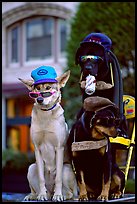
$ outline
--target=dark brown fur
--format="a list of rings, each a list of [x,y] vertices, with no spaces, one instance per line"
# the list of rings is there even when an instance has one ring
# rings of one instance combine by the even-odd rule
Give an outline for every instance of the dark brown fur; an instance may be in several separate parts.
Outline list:
[[[92,111],[85,111],[83,116],[78,119],[75,123],[72,128],[70,132],[70,136],[68,142],[71,147],[72,142],[88,141],[97,141],[102,139],[107,138],[109,144],[99,149],[90,150],[76,151],[72,152],[72,158],[74,166],[76,172],[76,176],[79,187],[79,200],[84,200],[95,199],[107,201],[110,198],[118,198],[122,196],[122,192],[125,184],[124,181],[124,176],[123,172],[119,169],[117,165],[113,163],[111,155],[111,148],[109,140],[109,137],[116,137],[117,133],[117,127],[115,119],[112,123],[110,121],[105,123],[105,118],[117,118],[118,114],[117,109],[112,105],[111,105],[94,112]],[[94,115],[94,121],[92,119]]]

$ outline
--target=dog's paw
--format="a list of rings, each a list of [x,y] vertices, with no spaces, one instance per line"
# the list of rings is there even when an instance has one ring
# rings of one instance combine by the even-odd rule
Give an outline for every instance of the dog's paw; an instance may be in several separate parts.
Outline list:
[[[95,200],[97,196],[96,196],[92,193],[90,192],[88,195],[89,199],[91,200]]]
[[[37,200],[37,195],[32,193],[30,193],[30,194],[26,196],[23,200],[26,201]]]
[[[108,201],[108,195],[102,194],[99,196],[98,196],[97,200],[100,201]]]
[[[59,195],[55,194],[54,194],[52,198],[52,201],[64,201],[64,198],[62,194]]]
[[[39,193],[37,197],[37,200],[40,201],[44,201],[48,200],[48,197],[46,192],[44,193]]]
[[[110,199],[117,199],[122,197],[122,193],[119,191],[117,192],[116,192],[112,194],[111,193]]]
[[[87,194],[82,194],[84,195],[79,195],[79,201],[88,201],[88,197]]]

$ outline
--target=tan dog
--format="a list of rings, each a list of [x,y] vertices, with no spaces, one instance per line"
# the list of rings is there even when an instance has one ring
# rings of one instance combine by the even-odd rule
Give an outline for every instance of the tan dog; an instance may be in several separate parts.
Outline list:
[[[19,78],[31,92],[30,91],[30,96],[35,98],[35,103],[32,111],[31,130],[31,136],[35,149],[36,163],[30,165],[27,175],[31,191],[32,192],[23,199],[26,200],[37,200],[42,201],[51,199],[54,201],[62,201],[68,199],[72,199],[77,196],[77,184],[75,179],[75,175],[73,171],[67,150],[66,143],[68,135],[68,129],[66,123],[65,124],[64,111],[60,105],[61,97],[61,93],[60,88],[64,87],[70,75],[70,71],[68,71],[56,78],[57,83],[44,83],[33,85],[35,81],[31,80],[24,80]]]

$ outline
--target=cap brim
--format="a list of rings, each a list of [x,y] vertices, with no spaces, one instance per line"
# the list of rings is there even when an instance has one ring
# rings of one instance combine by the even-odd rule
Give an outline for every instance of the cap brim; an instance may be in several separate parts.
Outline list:
[[[79,48],[77,49],[75,61],[76,65],[80,62],[77,61],[79,60],[79,56],[90,54],[102,57],[103,56],[105,55],[105,48],[100,44],[93,42],[84,42],[82,43],[81,43]]]
[[[116,108],[116,105],[107,98],[97,96],[93,96],[91,97],[87,97],[84,101],[83,106],[86,111],[97,111],[104,108],[111,106],[115,106]]]
[[[40,80],[39,80],[33,83],[33,85],[35,85],[43,83],[55,83],[59,82],[55,79],[42,79]]]
[[[93,45],[97,46],[96,45],[103,48],[104,49],[105,49],[104,46],[96,42],[91,42],[93,41],[89,42],[81,42],[80,45],[84,46],[84,45],[88,46],[87,45],[91,46],[91,45],[95,46]]]

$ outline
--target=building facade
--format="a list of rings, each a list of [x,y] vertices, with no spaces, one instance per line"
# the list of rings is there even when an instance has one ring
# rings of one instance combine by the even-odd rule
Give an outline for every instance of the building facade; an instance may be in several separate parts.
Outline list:
[[[30,79],[31,71],[36,68],[43,65],[47,65],[55,67],[58,75],[60,75],[66,67],[66,45],[70,30],[70,22],[76,9],[77,3],[75,2],[64,2],[63,7],[61,2],[3,2],[2,5],[2,93],[2,143],[2,149],[11,148],[19,150],[22,152],[26,152],[33,151],[33,146],[30,140],[29,128],[30,128],[31,113],[33,102],[28,95],[28,91],[18,79],[19,78],[26,79]]]

